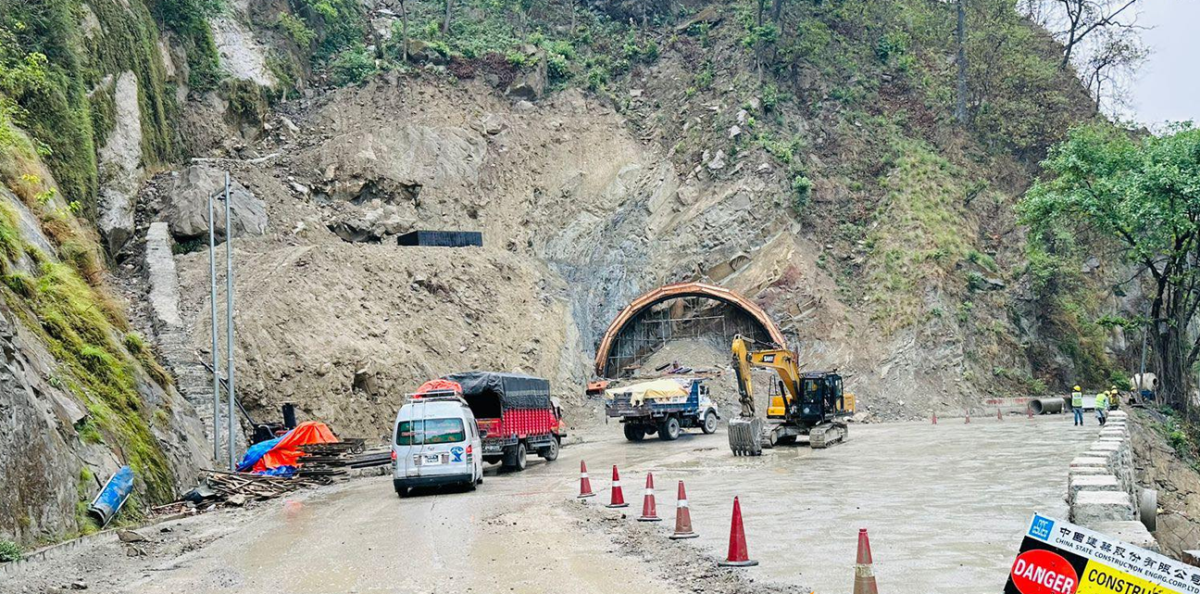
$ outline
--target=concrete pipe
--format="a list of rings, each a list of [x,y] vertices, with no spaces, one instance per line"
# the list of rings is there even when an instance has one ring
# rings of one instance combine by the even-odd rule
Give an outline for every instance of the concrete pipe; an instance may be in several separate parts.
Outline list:
[[[1139,519],[1149,532],[1155,532],[1157,527],[1157,511],[1158,507],[1157,496],[1157,491],[1152,489],[1144,489],[1140,492],[1139,499]]]
[[[1029,400],[1029,405],[1034,415],[1051,414],[1057,414],[1063,412],[1064,406],[1064,400],[1061,398],[1038,398]]]

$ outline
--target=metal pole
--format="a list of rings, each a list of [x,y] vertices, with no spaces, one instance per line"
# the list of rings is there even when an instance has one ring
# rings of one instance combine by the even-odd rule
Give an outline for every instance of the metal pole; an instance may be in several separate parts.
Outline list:
[[[1143,327],[1143,336],[1140,359],[1140,369],[1139,373],[1138,384],[1135,389],[1139,392],[1134,396],[1140,398],[1142,389],[1144,389],[1144,379],[1146,359],[1146,352],[1148,332],[1148,327]]]
[[[234,416],[234,400],[236,396],[234,376],[234,288],[233,265],[233,249],[232,245],[233,227],[229,175],[226,171],[225,178],[225,190],[226,228],[225,232],[227,269],[227,368],[227,415],[229,444],[228,451],[229,467],[231,471],[235,469]]]
[[[215,235],[214,198],[213,194],[208,194],[208,210],[210,261],[210,285],[212,352],[211,350],[213,374],[213,407],[212,411],[213,419],[213,441],[214,463],[220,463],[220,377],[217,316],[217,289],[215,257]]]

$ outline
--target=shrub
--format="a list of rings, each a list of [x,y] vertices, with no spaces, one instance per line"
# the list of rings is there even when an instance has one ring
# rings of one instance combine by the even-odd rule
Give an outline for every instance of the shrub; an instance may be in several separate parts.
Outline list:
[[[306,50],[310,49],[316,38],[315,32],[301,19],[287,12],[281,12],[276,22],[276,26],[290,39],[300,48]]]
[[[798,214],[803,212],[810,200],[813,186],[813,182],[806,176],[802,174],[797,174],[792,180],[791,185],[793,196],[793,208]]]
[[[12,541],[0,540],[0,562],[14,562],[22,559],[22,551],[21,547]]]
[[[338,53],[330,65],[330,69],[333,82],[338,85],[359,84],[375,73],[376,69],[375,61],[363,46],[356,46]]]

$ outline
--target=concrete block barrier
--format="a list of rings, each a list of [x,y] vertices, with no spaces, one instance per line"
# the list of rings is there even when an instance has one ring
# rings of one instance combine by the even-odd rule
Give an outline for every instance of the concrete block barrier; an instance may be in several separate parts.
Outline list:
[[[1123,492],[1125,491],[1115,475],[1108,474],[1098,474],[1094,475],[1072,475],[1069,480],[1068,502],[1073,502],[1079,493],[1086,491],[1100,491]]]
[[[1134,507],[1130,495],[1123,491],[1081,491],[1074,497],[1074,503],[1071,507],[1071,521],[1086,527],[1093,527],[1102,522],[1123,521],[1131,521],[1135,519]]]
[[[1106,469],[1108,465],[1108,461],[1105,457],[1101,457],[1093,455],[1080,455],[1072,460],[1070,463],[1070,468],[1089,467]]]
[[[1090,527],[1097,531],[1134,545],[1156,552],[1162,552],[1155,538],[1140,521],[1116,521],[1114,522],[1102,522]]]

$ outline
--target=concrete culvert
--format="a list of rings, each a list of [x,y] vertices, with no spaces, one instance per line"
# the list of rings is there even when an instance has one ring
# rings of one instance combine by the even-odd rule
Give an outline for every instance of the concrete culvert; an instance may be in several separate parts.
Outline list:
[[[1034,415],[1051,414],[1057,414],[1063,412],[1064,402],[1063,398],[1037,398],[1029,401],[1029,405]]]

